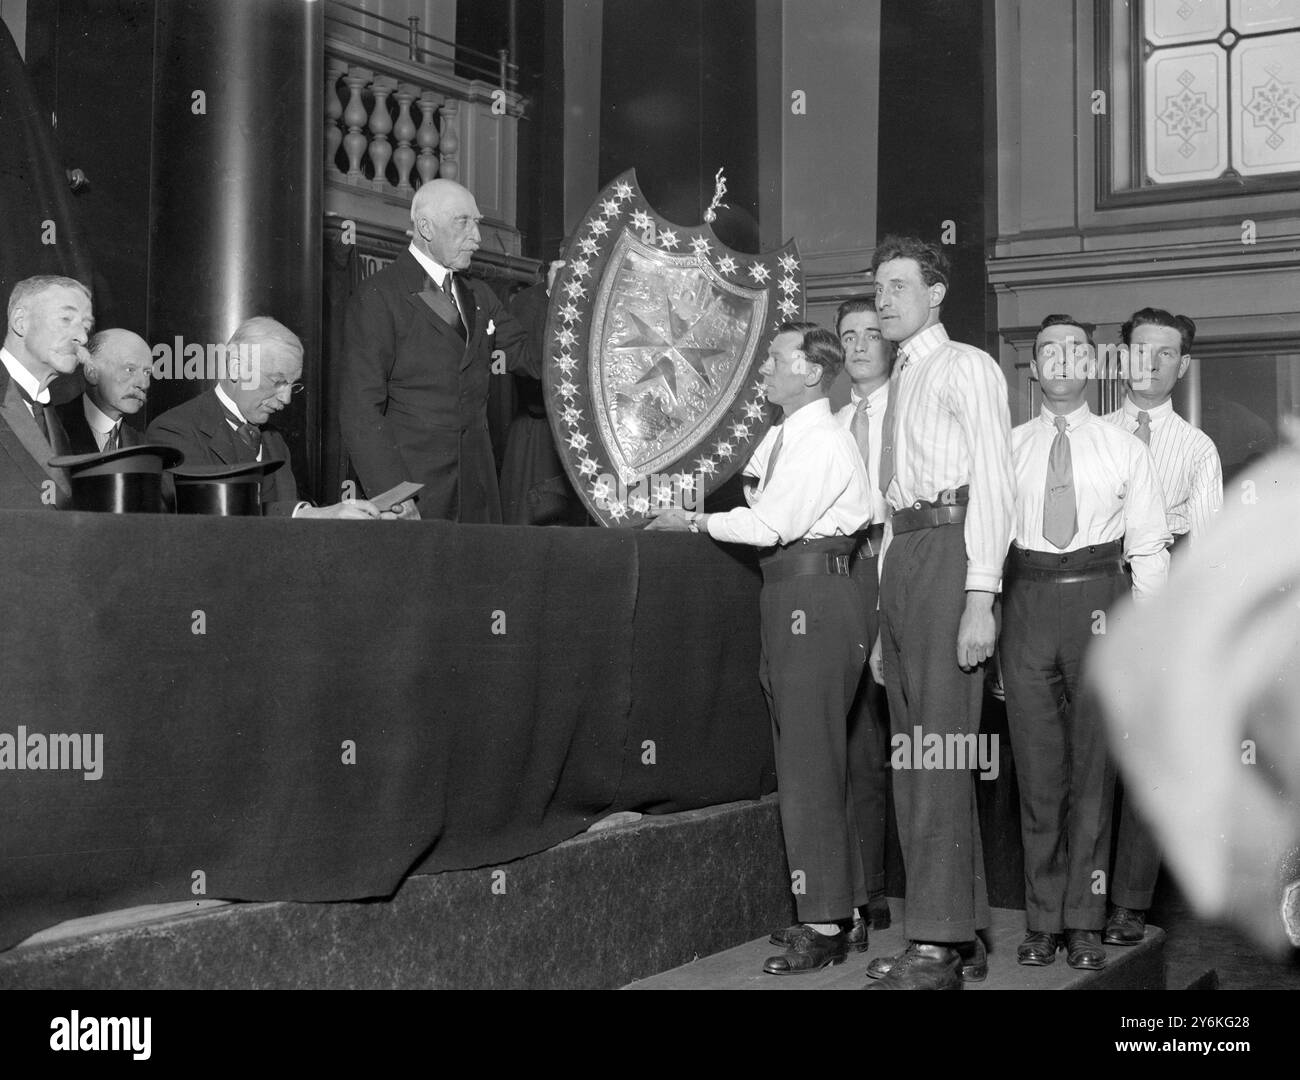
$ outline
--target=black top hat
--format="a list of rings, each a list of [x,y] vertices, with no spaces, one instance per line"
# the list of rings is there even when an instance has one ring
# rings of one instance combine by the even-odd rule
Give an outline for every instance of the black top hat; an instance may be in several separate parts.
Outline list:
[[[161,490],[162,470],[183,462],[184,454],[174,447],[152,444],[144,444],[98,453],[58,456],[50,459],[49,465],[67,469],[72,489],[71,509],[115,513],[157,513],[163,510]]]
[[[176,512],[222,516],[261,516],[261,480],[285,464],[281,458],[233,465],[220,464],[184,466],[172,469],[171,474],[175,484]]]

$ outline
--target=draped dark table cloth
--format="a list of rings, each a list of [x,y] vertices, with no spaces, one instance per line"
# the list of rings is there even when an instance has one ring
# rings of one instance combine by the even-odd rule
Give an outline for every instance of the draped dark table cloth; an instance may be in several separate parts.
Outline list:
[[[494,865],[551,847],[614,810],[670,812],[761,796],[775,789],[767,715],[758,685],[757,574],[747,555],[699,537],[615,530],[103,515],[32,511],[0,514],[4,574],[0,586],[0,738],[25,736],[29,764],[33,734],[102,736],[102,777],[48,768],[0,768],[0,949],[63,919],[137,905],[193,899],[334,901],[391,896],[406,875]]]

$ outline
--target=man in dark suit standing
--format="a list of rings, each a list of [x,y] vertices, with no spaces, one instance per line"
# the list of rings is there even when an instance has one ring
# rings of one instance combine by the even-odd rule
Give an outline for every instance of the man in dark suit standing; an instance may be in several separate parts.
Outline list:
[[[425,485],[409,516],[477,523],[500,523],[501,507],[486,410],[494,347],[504,353],[505,370],[520,369],[540,379],[540,362],[524,330],[485,283],[464,276],[480,243],[478,207],[471,192],[450,180],[436,179],[421,186],[412,202],[413,241],[392,263],[363,283],[349,303],[345,319],[340,425],[343,439],[364,492],[372,496],[407,480]]]
[[[152,358],[148,344],[138,335],[123,329],[111,329],[98,332],[90,341],[89,356],[82,365],[86,388],[82,395],[56,407],[68,439],[70,454],[98,453],[143,444],[141,434],[124,421],[125,416],[135,415],[144,408],[151,380]]]
[[[71,493],[63,470],[50,467],[50,458],[68,452],[67,438],[55,409],[50,407],[50,384],[58,374],[71,374],[87,356],[86,345],[93,323],[91,294],[84,284],[67,277],[39,276],[20,281],[13,289],[7,305],[7,327],[0,362],[0,509],[30,509],[66,505]]]
[[[273,318],[258,315],[243,322],[227,344],[226,372],[215,387],[162,414],[149,425],[146,441],[175,447],[185,453],[185,465],[222,464],[230,465],[277,459],[286,464],[264,479],[261,494],[264,514],[276,516],[365,519],[379,517],[379,512],[368,500],[346,501],[325,507],[315,507],[299,499],[286,442],[278,432],[261,426],[275,413],[286,407],[291,396],[300,389],[304,350],[296,334]]]

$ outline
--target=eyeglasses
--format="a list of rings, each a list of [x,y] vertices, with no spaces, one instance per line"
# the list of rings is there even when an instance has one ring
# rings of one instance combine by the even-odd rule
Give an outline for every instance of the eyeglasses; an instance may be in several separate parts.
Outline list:
[[[272,386],[274,393],[278,395],[287,388],[291,397],[300,394],[305,388],[305,383],[300,381],[291,383],[280,381],[273,381]]]

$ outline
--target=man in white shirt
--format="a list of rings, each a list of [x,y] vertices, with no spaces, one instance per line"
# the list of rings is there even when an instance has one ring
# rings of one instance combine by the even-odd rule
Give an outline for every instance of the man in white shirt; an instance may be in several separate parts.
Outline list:
[[[151,381],[152,358],[149,346],[141,337],[124,329],[108,329],[95,334],[89,343],[89,355],[82,365],[86,388],[82,396],[58,406],[59,417],[67,433],[72,454],[97,453],[141,444],[144,438],[123,419],[139,413],[145,405]]]
[[[1063,943],[1071,967],[1096,971],[1107,963],[1100,935],[1105,919],[1105,895],[1095,891],[1096,875],[1107,868],[1114,783],[1098,712],[1076,704],[1088,650],[1110,605],[1130,587],[1123,565],[1129,564],[1134,598],[1142,602],[1160,590],[1167,574],[1169,537],[1161,492],[1148,454],[1140,441],[1092,413],[1085,399],[1094,364],[1092,326],[1067,315],[1048,315],[1040,327],[1030,368],[1045,398],[1038,416],[1012,430],[1012,454],[1017,486],[1014,542],[1008,557],[1000,645],[1008,721],[1019,785],[1025,873],[1027,937],[1018,949],[1017,962],[1033,967],[1051,964]]]
[[[660,512],[647,528],[704,531],[717,540],[769,549],[761,558],[764,583],[760,599],[762,654],[759,674],[771,713],[782,826],[800,926],[785,934],[787,952],[767,959],[763,970],[781,976],[841,963],[847,956],[854,909],[867,905],[847,776],[847,719],[869,649],[867,617],[849,572],[858,532],[871,521],[871,498],[864,462],[848,430],[832,415],[826,395],[844,360],[835,336],[811,323],[792,322],[780,326],[761,371],[768,400],[782,409],[785,418],[760,441],[744,471],[757,482],[745,490],[750,505],[721,513],[691,513],[675,508]],[[865,929],[853,945],[866,947]]]
[[[890,236],[879,243],[873,256],[877,309],[884,338],[900,343],[891,384],[879,483],[892,511],[883,547],[878,654],[888,697],[892,735],[908,739],[940,737],[947,746],[979,733],[984,686],[982,665],[992,654],[997,637],[993,601],[999,591],[1014,509],[1006,381],[995,360],[978,348],[950,340],[940,318],[948,282],[948,259],[941,249],[918,238]],[[937,769],[894,769],[893,792],[907,883],[905,917],[908,948],[896,959],[872,964],[868,989],[955,989],[986,974],[987,962],[976,932],[990,925],[981,841],[971,772],[954,760]]]
[[[1167,521],[1176,549],[1198,541],[1222,507],[1222,467],[1214,441],[1175,413],[1171,400],[1174,389],[1189,369],[1196,325],[1189,317],[1149,306],[1138,311],[1121,327],[1122,340],[1129,349],[1130,378],[1124,405],[1104,418],[1132,433],[1148,445],[1165,500]],[[1159,851],[1144,824],[1135,816],[1130,800],[1121,798],[1121,815],[1110,894],[1115,907],[1104,931],[1106,944],[1135,945],[1145,937],[1145,915],[1152,901],[1160,865]]]
[[[7,307],[7,327],[0,359],[0,509],[30,509],[66,505],[71,493],[65,471],[48,465],[51,458],[68,452],[66,436],[55,409],[50,408],[50,384],[58,374],[71,374],[86,357],[86,346],[93,324],[91,293],[82,283],[67,277],[37,276],[20,281],[11,292]]]
[[[869,626],[869,640],[874,642],[878,627],[879,557],[888,509],[875,478],[879,473],[884,419],[887,408],[895,345],[883,338],[873,296],[865,295],[842,302],[836,314],[836,328],[845,356],[845,368],[851,382],[850,401],[837,412],[837,418],[852,434],[865,463],[872,502],[872,523],[862,534],[850,574],[860,588]],[[855,811],[851,826],[856,829],[865,883],[870,899],[855,928],[887,929],[892,923],[885,895],[884,861],[889,787],[887,721],[885,716],[883,687],[864,670],[849,721],[849,780]]]

